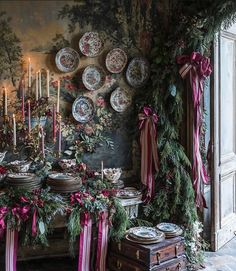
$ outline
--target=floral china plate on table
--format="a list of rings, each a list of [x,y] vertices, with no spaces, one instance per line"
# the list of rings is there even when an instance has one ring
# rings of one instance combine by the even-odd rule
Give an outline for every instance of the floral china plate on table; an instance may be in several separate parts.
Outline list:
[[[72,178],[72,175],[64,173],[55,173],[48,175],[48,178],[55,180],[68,180]]]
[[[89,121],[93,118],[94,112],[94,106],[93,102],[90,98],[82,96],[79,96],[74,102],[72,108],[72,114],[75,119],[79,122],[81,123],[85,123]]]
[[[82,75],[82,80],[84,85],[87,89],[92,91],[100,89],[105,83],[106,77],[105,73],[102,68],[99,67],[94,65],[90,65],[86,67]]]
[[[171,223],[161,223],[156,226],[158,230],[159,229],[160,231],[167,232],[175,232],[181,230],[181,229],[178,225]]]
[[[140,226],[142,227],[135,227],[130,229],[129,231],[129,235],[135,238],[140,239],[145,239],[149,240],[158,239],[163,237],[163,233],[154,228],[150,227]]]
[[[141,87],[145,85],[149,78],[150,72],[150,68],[149,63],[146,58],[142,57],[135,57],[137,58],[133,58],[129,64],[126,73],[126,78],[129,85],[135,88],[137,88]]]
[[[72,72],[78,68],[79,62],[79,55],[74,49],[68,47],[61,49],[56,55],[55,61],[58,69],[63,72]]]
[[[90,57],[94,57],[98,56],[101,52],[103,48],[103,43],[99,36],[100,35],[96,32],[86,32],[81,38],[79,42],[79,47],[81,52],[86,56]]]
[[[112,50],[107,54],[105,63],[106,65],[107,70],[111,72],[112,73],[118,73],[122,72],[125,67],[127,63],[127,56],[125,52],[121,49],[120,48],[116,48]]]
[[[127,90],[122,89],[119,87],[112,92],[110,99],[110,103],[113,109],[118,112],[123,112],[131,105],[132,99],[131,95],[129,94]]]
[[[35,174],[31,173],[11,173],[7,175],[8,178],[15,179],[26,179],[35,177]]]

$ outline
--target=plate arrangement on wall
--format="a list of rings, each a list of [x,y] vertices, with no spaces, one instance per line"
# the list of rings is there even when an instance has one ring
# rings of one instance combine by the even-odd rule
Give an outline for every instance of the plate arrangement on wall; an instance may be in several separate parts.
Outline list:
[[[93,118],[94,112],[94,106],[93,102],[90,98],[83,96],[77,97],[73,104],[72,109],[72,114],[75,119],[79,122],[81,123],[85,123],[89,121]]]
[[[81,38],[79,42],[79,47],[82,54],[88,57],[94,57],[99,56],[103,49],[103,43],[97,32],[86,32]]]
[[[105,84],[106,76],[106,75],[103,69],[100,67],[93,65],[88,65],[83,72],[82,76],[82,80],[84,85],[87,89],[92,91],[100,89]]]
[[[145,85],[147,82],[149,78],[150,74],[150,67],[149,63],[147,59],[143,57],[136,57],[132,59],[128,65],[126,72],[126,78],[129,85],[135,88],[139,88]]]
[[[132,100],[132,98],[128,91],[119,87],[117,87],[111,94],[110,99],[110,103],[112,107],[115,111],[120,112],[120,113],[125,111],[131,104]]]
[[[69,47],[66,47],[57,52],[56,56],[55,61],[57,67],[61,72],[65,72],[65,73],[74,71],[78,68],[80,59],[79,56],[78,52],[73,49]]]
[[[112,73],[121,73],[125,67],[127,63],[127,54],[121,49],[119,48],[115,48],[112,50],[107,54],[105,62],[107,70]]]

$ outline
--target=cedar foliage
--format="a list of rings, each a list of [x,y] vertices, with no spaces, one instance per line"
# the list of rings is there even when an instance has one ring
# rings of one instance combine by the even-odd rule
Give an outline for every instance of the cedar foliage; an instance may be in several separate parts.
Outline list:
[[[205,55],[210,55],[210,49],[216,33],[222,28],[226,28],[236,21],[236,1],[210,0],[170,0],[166,14],[169,16],[165,17],[158,13],[154,31],[154,35],[153,48],[151,54],[151,82],[148,91],[142,92],[137,99],[137,103],[141,106],[148,103],[152,106],[159,116],[158,129],[158,149],[160,161],[160,168],[156,178],[156,193],[155,197],[151,203],[144,207],[144,212],[148,220],[152,220],[154,224],[164,220],[171,221],[187,226],[190,230],[187,235],[187,239],[192,240],[194,234],[191,230],[194,224],[198,219],[197,212],[194,202],[194,193],[190,174],[191,166],[184,149],[179,140],[179,136],[183,113],[183,93],[185,90],[183,82],[178,73],[179,68],[176,63],[176,55],[189,54],[194,51],[198,51]],[[191,262],[195,264],[200,264],[203,260],[201,248],[198,253],[188,250],[188,257]]]

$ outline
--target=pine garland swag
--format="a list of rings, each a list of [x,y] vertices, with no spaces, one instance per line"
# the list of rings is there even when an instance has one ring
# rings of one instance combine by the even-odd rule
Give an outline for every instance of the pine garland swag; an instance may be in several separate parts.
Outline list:
[[[183,147],[179,142],[179,133],[181,126],[183,111],[183,93],[185,90],[184,85],[179,76],[176,58],[178,55],[187,54],[196,51],[206,55],[210,55],[210,48],[216,33],[220,30],[222,26],[226,28],[236,21],[236,1],[230,1],[213,0],[203,1],[189,1],[183,0],[181,1],[173,0],[169,1],[168,22],[161,16],[157,16],[157,24],[154,31],[155,35],[151,55],[151,83],[147,92],[145,90],[145,95],[139,93],[136,101],[140,108],[145,104],[150,104],[157,113],[159,117],[158,128],[158,149],[160,161],[160,169],[156,177],[156,195],[152,202],[144,207],[144,213],[149,221],[150,220],[155,224],[164,220],[172,221],[186,226],[188,230],[186,232],[186,247],[188,259],[192,263],[190,270],[197,268],[203,263],[203,251],[206,247],[204,240],[200,237],[201,225],[198,221],[197,211],[194,202],[194,193],[190,173],[191,165]]]

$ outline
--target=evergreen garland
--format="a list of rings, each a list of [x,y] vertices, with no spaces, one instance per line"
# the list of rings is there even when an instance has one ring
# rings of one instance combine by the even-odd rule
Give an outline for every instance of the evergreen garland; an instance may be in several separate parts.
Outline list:
[[[179,141],[179,134],[182,122],[183,108],[183,97],[184,85],[178,73],[178,67],[176,63],[176,56],[184,54],[189,54],[194,51],[198,51],[204,54],[210,55],[210,47],[214,39],[216,33],[223,27],[229,27],[232,23],[236,21],[236,1],[208,0],[192,0],[188,1],[184,0],[171,0],[169,2],[167,19],[160,15],[157,20],[154,32],[155,33],[151,55],[151,82],[148,90],[139,94],[137,98],[137,104],[141,107],[146,104],[150,104],[157,113],[159,117],[158,128],[158,149],[160,161],[160,168],[156,178],[156,196],[150,204],[144,207],[144,213],[149,221],[150,219],[155,224],[163,220],[172,221],[186,226],[188,230],[186,232],[186,247],[188,259],[195,267],[202,263],[203,259],[202,249],[206,247],[199,234],[200,228],[198,221],[197,211],[194,202],[194,193],[190,175],[191,165],[183,147]],[[195,246],[193,250],[193,242],[195,242]]]

